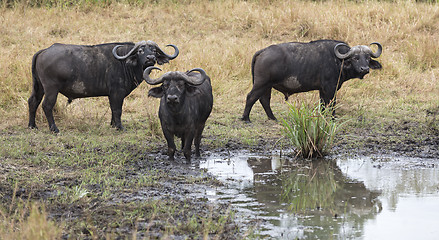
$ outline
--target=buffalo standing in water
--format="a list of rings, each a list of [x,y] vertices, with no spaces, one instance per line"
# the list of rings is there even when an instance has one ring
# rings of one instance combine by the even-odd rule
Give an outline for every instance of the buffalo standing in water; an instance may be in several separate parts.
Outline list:
[[[84,45],[75,45],[55,44],[48,48],[38,51],[33,57],[32,66],[33,88],[32,93],[28,101],[29,109],[29,128],[36,128],[35,117],[37,108],[45,95],[42,105],[51,131],[55,133],[59,132],[54,120],[52,111],[59,92],[68,98],[69,103],[76,98],[108,96],[112,114],[111,125],[122,131],[121,117],[123,101],[143,80],[142,75],[145,68],[156,63],[163,64],[177,57],[179,53],[178,47],[171,44],[175,51],[173,55],[166,54],[153,41],[142,41],[137,43],[110,43],[90,46]]]
[[[161,86],[153,88],[149,90],[149,96],[160,98],[159,116],[163,133],[166,139],[168,146],[168,155],[170,160],[173,160],[176,147],[174,140],[174,136],[181,138],[183,152],[186,159],[190,162],[191,156],[191,146],[194,141],[196,156],[200,157],[200,148],[201,136],[207,119],[212,111],[213,101],[212,88],[210,79],[206,74],[204,70],[200,68],[196,68],[186,72],[168,72],[156,79],[152,79],[148,76],[153,69],[161,70],[156,67],[148,67],[144,72],[144,78],[147,83],[153,85],[163,84]]]
[[[381,55],[382,49],[382,45],[376,42],[372,43],[378,46],[378,50],[374,53],[370,47],[362,45],[355,46],[351,48],[346,43],[332,40],[320,40],[307,43],[290,42],[273,45],[256,52],[252,60],[252,64],[251,68],[253,80],[253,88],[247,96],[245,109],[241,120],[250,121],[249,116],[251,109],[256,101],[259,100],[263,107],[269,119],[276,119],[270,107],[271,89],[273,88],[283,93],[286,100],[294,93],[305,92],[313,90],[319,90],[321,102],[327,105],[331,103],[335,104],[335,94],[345,81],[355,78],[363,78],[369,71],[369,69],[382,69],[381,63],[371,58],[377,58]]]

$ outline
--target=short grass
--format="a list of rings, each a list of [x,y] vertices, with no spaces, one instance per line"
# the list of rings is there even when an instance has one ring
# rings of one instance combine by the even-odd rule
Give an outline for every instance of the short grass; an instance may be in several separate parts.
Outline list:
[[[343,133],[351,140],[350,133],[358,131],[383,131],[389,127],[412,121],[418,129],[413,132],[438,131],[439,94],[439,5],[431,1],[424,2],[406,1],[328,1],[266,0],[241,1],[233,0],[199,1],[153,1],[125,0],[115,1],[14,0],[1,2],[0,7],[0,169],[2,195],[2,209],[20,209],[9,198],[17,185],[17,195],[25,198],[31,195],[46,207],[38,208],[43,215],[52,209],[73,206],[92,208],[96,201],[107,201],[114,193],[146,189],[169,177],[163,169],[146,169],[147,174],[129,179],[130,173],[139,171],[138,162],[154,160],[147,158],[148,153],[160,151],[164,144],[157,115],[159,99],[147,98],[148,84],[142,83],[124,102],[122,119],[127,131],[118,132],[108,126],[111,118],[107,98],[76,99],[69,106],[65,97],[58,97],[55,116],[61,134],[51,135],[41,108],[37,111],[37,124],[40,130],[27,130],[27,101],[31,91],[31,61],[34,53],[56,42],[87,45],[121,41],[153,40],[163,47],[167,44],[176,44],[181,52],[179,57],[161,68],[165,71],[184,70],[200,67],[206,70],[212,80],[214,95],[214,109],[207,123],[202,144],[208,149],[223,147],[234,141],[245,147],[257,145],[261,138],[280,139],[282,131],[281,124],[267,120],[260,103],[256,103],[250,116],[254,123],[244,124],[239,120],[244,107],[246,94],[251,90],[250,62],[254,52],[271,44],[290,41],[306,41],[329,38],[347,41],[350,45],[367,44],[377,41],[385,47],[380,60],[384,69],[373,71],[363,80],[349,80],[338,93],[338,114],[352,120],[345,124]],[[144,206],[119,205],[114,212],[100,207],[102,218],[93,218],[93,211],[82,215],[77,221],[58,226],[73,236],[114,237],[111,229],[133,226],[137,219],[155,219],[154,211],[172,213],[172,205],[184,207],[184,203],[170,201],[159,204],[149,200]],[[169,224],[161,230],[163,238],[181,231],[193,232],[190,237],[224,231],[202,223],[216,224],[223,221],[220,217],[202,215],[199,220],[184,214],[179,219],[172,214],[162,214]],[[278,117],[287,115],[288,107],[281,94],[273,91],[272,108]],[[293,104],[318,102],[318,92],[292,95],[289,101]],[[104,230],[98,223],[106,216],[117,216],[118,222],[106,225]],[[8,235],[11,229],[1,229],[0,238]],[[187,183],[203,181],[180,176]],[[10,219],[15,217],[13,213],[1,210]],[[32,212],[29,204],[25,213]],[[139,215],[140,211],[151,215]],[[179,229],[170,226],[186,226]]]
[[[110,129],[102,131],[96,130],[86,134],[73,128],[68,132],[55,135],[44,131],[7,132],[0,135],[1,150],[0,154],[1,168],[0,176],[2,180],[0,184],[1,191],[0,216],[6,224],[0,226],[0,239],[59,239],[61,235],[77,238],[93,237],[99,239],[107,237],[111,239],[122,236],[131,238],[131,234],[153,238],[157,235],[164,239],[171,236],[182,236],[188,238],[202,238],[213,234],[219,236],[236,232],[230,226],[234,212],[226,206],[209,207],[205,200],[190,196],[182,199],[184,189],[178,186],[202,184],[217,185],[217,181],[203,174],[189,174],[183,170],[190,168],[182,165],[183,171],[170,172],[162,162],[166,159],[155,159],[151,152],[157,155],[163,144],[154,145],[158,140],[148,136],[147,131],[137,131],[133,129],[123,133]],[[33,238],[32,231],[42,230],[43,234],[40,238]],[[42,224],[33,218],[46,219]]]

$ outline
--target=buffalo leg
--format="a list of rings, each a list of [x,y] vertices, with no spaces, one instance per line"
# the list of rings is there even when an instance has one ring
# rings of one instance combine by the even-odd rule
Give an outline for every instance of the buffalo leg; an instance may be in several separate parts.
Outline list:
[[[58,134],[59,130],[56,125],[54,120],[53,113],[53,109],[56,103],[58,92],[46,92],[46,95],[43,101],[42,106],[43,110],[45,113],[49,125],[49,129],[53,132]]]
[[[191,162],[191,147],[194,137],[194,133],[188,133],[190,134],[185,134],[185,141],[184,139],[185,144],[183,149],[183,153],[187,161]]]
[[[269,119],[276,120],[276,119],[274,115],[270,106],[271,94],[271,88],[267,90],[266,91],[259,99],[260,103],[261,103]]]
[[[185,145],[185,138],[184,133],[181,138],[181,149],[182,151]]]
[[[245,121],[250,122],[249,115],[252,108],[256,101],[261,98],[261,97],[269,88],[271,91],[271,87],[267,88],[262,88],[256,87],[254,86],[253,88],[247,96],[246,103],[243,115],[241,119],[241,120]]]
[[[325,111],[326,108],[332,109],[332,116],[335,116],[335,109],[336,101],[335,90],[331,91],[327,91],[327,92],[320,91],[320,101],[322,105],[322,112]]]
[[[167,142],[168,148],[167,155],[168,153],[169,160],[174,160],[174,155],[176,150],[176,146],[174,140],[174,135],[168,131],[163,130],[163,133]],[[163,126],[162,124],[162,130],[163,128],[164,130]]]
[[[198,128],[195,134],[194,142],[195,148],[195,153],[197,157],[200,157],[200,144],[203,130],[205,125],[204,124]]]
[[[28,100],[29,114],[29,120],[28,127],[32,129],[37,128],[35,120],[36,116],[36,111],[42,100],[44,95],[44,91],[41,89],[36,90],[34,89],[31,95]]]
[[[123,98],[117,97],[109,97],[110,106],[112,114],[111,122],[111,126],[116,127],[117,130],[122,130],[124,129],[121,122],[122,109],[123,103]]]

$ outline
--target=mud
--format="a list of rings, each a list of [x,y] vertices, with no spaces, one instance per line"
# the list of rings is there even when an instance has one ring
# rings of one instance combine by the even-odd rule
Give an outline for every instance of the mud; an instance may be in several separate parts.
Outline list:
[[[127,179],[148,176],[151,170],[164,172],[153,183],[140,189],[125,189],[121,191],[110,191],[108,198],[99,197],[109,190],[100,185],[87,186],[87,191],[96,194],[84,200],[61,204],[47,204],[46,209],[49,214],[49,218],[57,222],[63,221],[67,226],[63,234],[63,239],[76,238],[85,239],[110,237],[117,239],[134,237],[138,238],[203,239],[204,235],[198,229],[185,231],[185,227],[175,230],[168,227],[182,223],[187,223],[195,216],[197,224],[202,225],[209,221],[214,224],[222,221],[223,227],[218,230],[210,230],[208,236],[214,239],[241,239],[248,235],[263,238],[275,233],[257,231],[260,227],[269,229],[270,221],[252,213],[245,215],[242,210],[254,203],[246,201],[245,189],[241,193],[228,185],[245,184],[245,177],[239,180],[223,181],[200,165],[211,156],[228,159],[243,151],[248,155],[265,155],[276,149],[278,155],[286,155],[290,162],[300,161],[279,137],[265,138],[260,137],[255,145],[246,145],[239,139],[231,139],[222,147],[213,147],[202,143],[202,157],[187,164],[179,151],[176,156],[176,161],[170,163],[164,153],[165,145],[162,143],[155,146],[154,151],[146,153],[137,153],[123,174]],[[390,124],[379,129],[371,130],[367,127],[357,128],[349,132],[340,132],[329,157],[376,156],[388,155],[392,156],[416,158],[416,162],[407,162],[405,166],[411,168],[435,167],[437,163],[431,160],[439,157],[439,132],[435,129],[408,122],[400,124]],[[50,203],[52,198],[59,196],[60,192],[54,192],[52,186],[71,187],[79,185],[76,179],[66,176],[65,178],[48,181],[44,185],[34,188],[18,187],[13,198],[11,185],[4,182],[0,184],[3,206],[9,206],[14,198],[35,200]],[[0,168],[3,176],[20,166],[2,164]],[[262,188],[280,183],[263,178],[258,186]],[[162,209],[176,209],[179,213],[155,212],[158,205]],[[385,161],[375,162],[375,168],[384,168],[389,164]],[[371,203],[376,193],[368,190],[366,199]],[[236,200],[231,196],[242,196],[240,204],[236,205]],[[223,196],[211,194],[219,189],[222,191]],[[263,204],[268,205],[277,204],[273,199]],[[333,218],[337,216],[332,212],[325,217]],[[256,171],[259,158],[255,158],[255,166]]]
[[[293,215],[281,201],[282,197],[279,189],[280,181],[279,177],[273,177],[274,173],[293,172],[300,167],[293,162],[301,162],[290,149],[281,147],[287,145],[276,139],[259,139],[257,146],[245,148],[239,142],[229,141],[225,149],[218,149],[206,160],[202,161],[201,166],[230,186],[226,189],[218,190],[209,197],[213,201],[220,202],[224,201],[232,203],[241,218],[240,224],[244,226],[250,224],[246,219],[257,219],[257,232],[262,238],[285,239],[323,239],[335,233],[334,238],[356,238],[373,239],[387,234],[392,227],[392,222],[397,222],[399,218],[382,217],[391,214],[408,217],[412,221],[410,231],[400,231],[397,235],[404,239],[413,232],[428,239],[436,228],[431,226],[431,222],[439,223],[435,218],[418,218],[413,215],[423,215],[428,216],[431,209],[437,209],[430,205],[439,199],[437,172],[439,164],[439,131],[434,127],[424,124],[405,122],[400,124],[394,123],[378,128],[368,126],[339,133],[331,153],[325,159],[333,162],[332,170],[342,189],[332,201],[341,205],[331,207],[329,212],[322,211],[323,208],[306,213]],[[349,166],[365,170],[364,164],[370,164],[368,174],[376,171],[376,179],[369,180],[359,174],[347,178],[348,169],[345,159],[355,159]],[[380,184],[389,184],[385,188],[374,186]],[[350,205],[344,205],[347,201],[340,199],[349,199]],[[389,177],[393,175],[398,176],[402,174],[403,178]],[[276,164],[278,158],[282,158],[281,163]],[[398,200],[400,207],[395,211]],[[375,218],[381,224],[374,224]],[[373,180],[381,182],[375,184]],[[285,165],[285,161],[290,163]]]
[[[423,124],[405,121],[401,123],[396,122],[380,127],[382,128],[372,130],[372,124],[363,128],[357,128],[352,132],[345,132],[340,133],[334,147],[333,152],[339,154],[357,154],[361,155],[380,154],[391,154],[417,158],[435,158],[439,156],[439,129],[432,127],[427,124]]]
[[[218,231],[214,230],[207,231],[208,235],[213,235],[218,239],[240,239],[241,234],[238,230],[238,226],[232,221],[230,205],[226,203],[210,203],[204,196],[207,187],[213,188],[222,184],[203,170],[193,168],[182,160],[173,162],[167,160],[167,156],[163,155],[161,151],[138,155],[138,159],[131,162],[125,173],[121,173],[127,180],[150,175],[152,171],[164,172],[148,186],[144,186],[140,189],[125,189],[121,191],[112,191],[99,184],[84,186],[88,193],[93,193],[93,195],[71,203],[62,203],[52,200],[64,194],[64,192],[54,191],[53,186],[69,188],[80,185],[77,179],[68,177],[48,181],[43,185],[28,187],[19,187],[14,190],[3,181],[0,185],[1,198],[2,205],[14,209],[24,202],[29,201],[35,201],[46,202],[45,207],[50,219],[56,222],[63,222],[66,226],[62,239],[93,239],[97,238],[122,239],[130,238],[145,239],[203,239],[204,233],[197,229],[190,229],[183,231],[186,227],[172,228],[179,224],[189,222],[193,217],[198,225],[213,223],[221,220],[224,225]],[[0,165],[1,169],[7,172],[12,172],[18,169],[14,166]],[[106,190],[110,192],[108,197],[101,197]],[[11,192],[15,192],[15,196],[12,196]]]
[[[331,153],[323,159],[309,165],[302,159],[296,157],[291,149],[278,147],[287,145],[276,140],[260,140],[256,147],[246,149],[240,148],[233,142],[229,142],[229,148],[234,150],[222,149],[201,162],[200,167],[204,168],[230,187],[226,189],[218,189],[209,196],[212,201],[221,202],[230,202],[237,211],[237,215],[243,225],[249,224],[245,219],[257,219],[257,232],[261,238],[276,239],[326,239],[329,235],[336,239],[410,239],[417,237],[432,239],[439,233],[435,226],[439,223],[436,218],[429,213],[433,210],[439,210],[435,204],[439,199],[439,137],[437,129],[417,123],[404,122],[400,124],[393,124],[379,128],[365,127],[339,133]],[[333,203],[325,206],[311,207],[304,210],[294,211],[288,207],[283,191],[286,189],[284,179],[286,175],[293,175],[297,185],[301,182],[298,176],[307,175],[297,169],[313,169],[328,161],[330,166],[320,172],[331,173],[338,190],[326,201]],[[310,196],[310,192],[296,192],[289,201],[298,204],[293,198],[302,195]],[[313,177],[302,181],[308,182],[319,177],[319,170],[311,173]],[[405,226],[399,219],[405,219],[409,226]],[[329,182],[321,173],[322,182]],[[304,202],[312,202],[314,199],[305,199]],[[318,191],[324,191],[324,184]]]

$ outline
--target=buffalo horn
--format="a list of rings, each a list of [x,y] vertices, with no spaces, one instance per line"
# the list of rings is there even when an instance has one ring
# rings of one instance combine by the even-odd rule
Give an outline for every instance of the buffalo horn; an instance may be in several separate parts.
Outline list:
[[[118,45],[113,48],[112,52],[115,58],[119,60],[124,60],[130,56],[142,46],[146,45],[148,43],[145,41],[141,41],[137,43],[136,43],[132,49],[125,55],[123,56],[119,56],[116,51],[117,51],[118,48],[122,46],[123,45]]]
[[[381,55],[382,51],[382,46],[381,44],[377,42],[374,42],[369,45],[377,45],[378,49],[374,54],[372,51],[371,55],[373,58],[377,58]]]
[[[148,42],[147,40],[147,44],[152,45],[159,51],[159,53],[165,56],[171,60],[176,58],[178,56],[179,52],[178,48],[175,45],[171,44],[166,45],[166,46],[170,46],[174,48],[174,53],[173,55],[169,55],[164,52],[158,45],[158,44],[153,41],[149,40]]]
[[[150,66],[146,68],[143,73],[143,77],[146,82],[151,85],[156,85],[161,83],[165,80],[163,80],[163,76],[156,79],[151,79],[149,75],[151,73],[152,69],[156,69],[162,71],[160,68],[154,66]]]
[[[185,81],[192,85],[199,85],[203,83],[207,78],[207,74],[205,72],[202,68],[194,68],[186,73]],[[195,71],[196,71],[200,73],[201,74],[201,78],[189,76],[188,74],[194,71]]]
[[[347,58],[351,56],[353,52],[352,52],[351,48],[346,44],[344,43],[341,43],[337,44],[334,48],[335,56],[336,54],[337,58],[342,59],[342,60]],[[344,54],[340,53],[339,51],[339,47],[342,47],[340,46],[345,46],[349,48],[350,48],[348,52]]]

